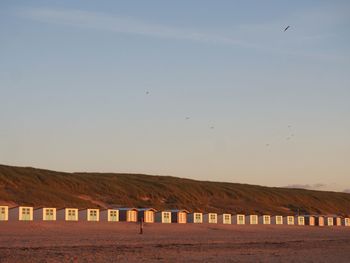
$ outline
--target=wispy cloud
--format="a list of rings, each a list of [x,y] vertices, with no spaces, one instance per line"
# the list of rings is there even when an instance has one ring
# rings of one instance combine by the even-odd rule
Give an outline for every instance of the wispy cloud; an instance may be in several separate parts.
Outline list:
[[[107,31],[124,34],[134,35],[165,39],[184,40],[213,44],[225,45],[242,48],[258,50],[264,52],[306,57],[320,59],[340,59],[343,57],[337,55],[300,49],[300,43],[302,42],[310,47],[310,42],[314,42],[320,39],[330,37],[326,34],[318,34],[313,35],[309,32],[305,35],[301,25],[297,34],[283,34],[282,30],[286,23],[279,21],[275,21],[271,24],[233,25],[235,26],[225,29],[220,29],[221,35],[214,32],[202,32],[201,30],[169,26],[162,24],[150,22],[131,17],[94,12],[70,9],[44,8],[22,8],[16,12],[18,16],[35,21],[81,28]]]
[[[347,189],[343,190],[343,192],[348,193],[350,193],[350,189]]]
[[[300,189],[317,190],[322,190],[328,186],[325,184],[319,183],[315,183],[317,184],[293,184],[285,186],[283,187],[286,188],[293,188]]]
[[[39,8],[26,8],[18,11],[18,15],[22,17],[41,22],[72,26],[76,27],[85,28],[108,31],[127,34],[138,35],[168,39],[189,40],[210,43],[215,43],[240,46],[245,47],[257,48],[258,46],[236,39],[228,37],[204,33],[197,31],[151,23],[130,17],[104,14],[104,13],[91,12],[78,10]]]

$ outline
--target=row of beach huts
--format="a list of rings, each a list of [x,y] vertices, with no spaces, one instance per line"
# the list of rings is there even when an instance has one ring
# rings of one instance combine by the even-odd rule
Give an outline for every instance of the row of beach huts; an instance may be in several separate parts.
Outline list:
[[[212,213],[190,212],[186,210],[172,210],[158,211],[152,208],[130,208],[98,209],[93,208],[89,209],[67,208],[60,209],[43,207],[34,209],[33,207],[25,206],[19,206],[10,208],[7,206],[0,206],[0,221],[84,221],[96,222],[100,221],[111,222],[117,222],[121,221],[128,222],[139,222],[152,223],[156,222],[161,223],[202,223],[223,224],[252,225],[261,224],[266,225],[273,224],[277,225],[322,226],[350,226],[350,218],[331,215],[299,215],[295,216],[265,215],[255,215],[233,214],[226,213],[222,214]]]

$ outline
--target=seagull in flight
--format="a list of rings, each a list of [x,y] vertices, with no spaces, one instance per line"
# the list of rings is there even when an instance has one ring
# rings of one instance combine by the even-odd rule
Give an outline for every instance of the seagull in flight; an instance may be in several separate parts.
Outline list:
[[[187,120],[188,120],[191,118],[189,117],[184,118]]]
[[[284,30],[284,32],[288,30],[290,28],[289,24]]]
[[[149,91],[146,91],[146,95],[149,95]]]

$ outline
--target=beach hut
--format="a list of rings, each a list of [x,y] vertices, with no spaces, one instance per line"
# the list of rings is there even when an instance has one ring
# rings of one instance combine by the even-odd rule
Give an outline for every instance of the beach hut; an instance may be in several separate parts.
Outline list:
[[[8,209],[10,210],[9,211],[9,219],[11,220],[28,221],[32,221],[33,219],[33,207],[19,206]]]
[[[0,221],[8,221],[8,206],[0,206]]]
[[[158,211],[157,213],[156,211],[155,218],[156,222],[163,223],[172,223],[171,216],[171,211]]]
[[[78,221],[79,216],[78,215],[78,209],[76,208],[63,208],[56,211],[56,218],[57,220],[72,221]]]
[[[190,213],[187,215],[187,219],[188,223],[203,223],[203,214],[199,212],[192,212],[194,213]]]
[[[138,210],[135,208],[119,208],[119,219],[120,221],[133,222],[137,222],[137,216]]]
[[[99,209],[93,209],[89,208],[87,209],[80,209],[78,212],[80,220],[91,222],[95,222],[99,221]]]
[[[143,220],[143,222],[148,223],[154,223],[155,221],[155,214],[157,211],[155,209],[151,208],[144,208],[142,209],[138,209],[138,216],[139,220]]]
[[[225,213],[225,214],[218,215],[218,222],[222,224],[232,224],[232,218],[231,214],[229,214]]]
[[[241,214],[236,214],[238,215],[233,215],[232,218],[232,224],[243,225],[245,224],[245,215]]]
[[[284,224],[289,225],[294,225],[295,223],[294,216],[286,216],[282,219],[284,220]]]
[[[119,222],[119,210],[117,209],[105,209],[100,211],[100,221],[117,222]]]
[[[262,215],[260,216],[259,217],[259,223],[262,224],[271,224],[271,216],[269,215]]]
[[[295,219],[296,225],[304,226],[305,224],[305,217],[303,216],[295,216]]]
[[[171,210],[171,219],[172,223],[179,223],[184,224],[182,223],[187,223],[187,214],[190,213],[186,210],[182,210],[174,209],[176,210]]]
[[[341,222],[341,217],[335,216],[334,218],[333,216],[333,221],[335,226],[341,226],[342,225]]]
[[[34,220],[53,221],[57,220],[56,219],[56,208],[36,208],[38,209],[34,209],[33,216],[34,216]]]
[[[273,216],[271,220],[271,223],[277,225],[282,225],[283,223],[283,216],[281,216],[275,215],[277,216]]]
[[[246,220],[244,220],[248,223],[246,224],[250,224],[253,225],[258,224],[258,215],[247,215],[246,218]]]
[[[328,217],[327,215],[325,224],[328,226],[333,226],[334,224],[334,223],[333,219],[334,221],[333,217],[329,216]]]
[[[204,213],[203,220],[206,223],[217,224],[217,214],[215,213],[206,213],[205,215]]]
[[[324,226],[325,224],[325,218],[322,216],[315,216],[315,225],[318,226]]]
[[[342,225],[345,226],[350,226],[350,218],[343,218],[342,221]]]
[[[310,226],[315,226],[315,220],[316,222],[315,217],[316,216],[307,215],[305,216],[304,217],[305,221],[305,225]]]

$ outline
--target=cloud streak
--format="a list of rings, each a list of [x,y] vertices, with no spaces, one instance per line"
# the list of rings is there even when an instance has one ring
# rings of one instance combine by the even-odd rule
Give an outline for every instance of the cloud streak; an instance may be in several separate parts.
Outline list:
[[[322,190],[328,186],[326,185],[321,183],[317,183],[315,184],[295,184],[284,186],[284,188],[294,188],[299,189],[316,190]]]
[[[15,11],[17,16],[34,21],[50,24],[64,25],[78,28],[91,29],[129,35],[151,37],[160,39],[179,40],[191,41],[201,43],[231,46],[233,47],[258,50],[264,52],[319,59],[344,60],[344,57],[324,52],[315,52],[311,50],[300,50],[300,41],[305,44],[316,41],[321,38],[326,38],[330,36],[323,34],[312,35],[312,34],[303,35],[303,30],[295,35],[289,35],[283,34],[283,38],[279,37],[282,32],[281,21],[276,21],[272,24],[260,24],[236,25],[223,35],[216,34],[212,32],[201,32],[195,29],[175,27],[150,22],[130,17],[117,15],[71,9],[39,8],[23,8]]]
[[[100,13],[77,10],[38,8],[26,8],[18,11],[18,16],[40,22],[64,25],[90,29],[101,30],[119,33],[152,37],[167,39],[187,40],[208,43],[231,45],[250,48],[259,48],[256,45],[228,37],[198,32],[197,31],[151,23],[133,18],[122,16],[116,16]]]

